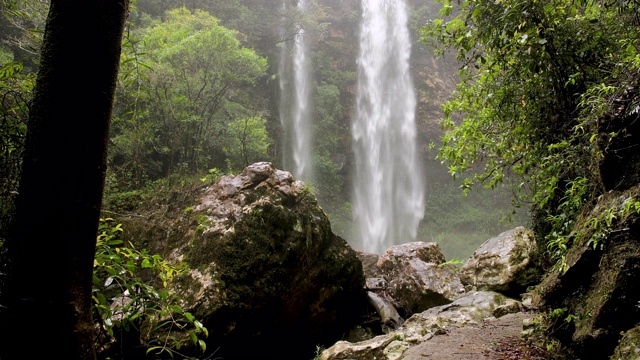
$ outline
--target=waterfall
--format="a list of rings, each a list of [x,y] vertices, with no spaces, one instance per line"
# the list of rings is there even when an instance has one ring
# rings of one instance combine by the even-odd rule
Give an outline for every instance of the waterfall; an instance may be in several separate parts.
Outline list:
[[[392,245],[416,240],[418,224],[423,219],[424,201],[422,173],[417,152],[415,118],[416,99],[409,70],[411,44],[407,26],[407,15],[404,0],[362,0],[363,15],[360,30],[360,51],[358,59],[358,93],[356,99],[356,112],[352,125],[353,146],[356,165],[353,212],[363,250],[380,254]]]
[[[279,71],[281,96],[280,111],[281,122],[285,131],[284,158],[283,162],[286,169],[291,171],[298,180],[313,181],[311,143],[312,145],[311,126],[311,108],[310,104],[311,90],[311,81],[309,67],[307,42],[304,30],[300,24],[296,22],[293,45],[290,52],[284,45],[280,51],[280,60]],[[298,0],[297,5],[298,16],[304,16],[307,4],[307,0]],[[282,9],[286,11],[286,1]],[[286,37],[286,29],[281,33]],[[293,60],[288,59],[292,54]]]
[[[289,117],[287,116],[289,107],[289,102],[288,85],[290,81],[288,74],[289,63],[289,50],[285,40],[288,36],[286,16],[287,8],[287,1],[285,0],[281,5],[282,15],[279,34],[281,39],[278,43],[279,51],[278,72],[279,88],[279,117],[283,131],[282,152],[282,169],[291,169],[289,158],[290,151],[289,146]]]

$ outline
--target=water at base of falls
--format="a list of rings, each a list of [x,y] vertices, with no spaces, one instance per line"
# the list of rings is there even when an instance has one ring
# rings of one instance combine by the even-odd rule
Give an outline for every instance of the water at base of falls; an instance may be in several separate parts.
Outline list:
[[[354,182],[354,216],[363,249],[368,252],[380,254],[392,245],[415,241],[418,226],[424,215],[424,201],[422,173],[417,151],[415,117],[416,100],[409,68],[411,44],[407,26],[407,15],[404,2],[400,0],[362,0],[363,13],[360,31],[360,53],[358,59],[358,94],[356,100],[356,114],[352,124],[353,145],[356,167]]]

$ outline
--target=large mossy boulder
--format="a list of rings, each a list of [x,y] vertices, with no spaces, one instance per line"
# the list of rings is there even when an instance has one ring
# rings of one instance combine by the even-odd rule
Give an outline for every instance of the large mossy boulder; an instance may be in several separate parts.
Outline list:
[[[504,232],[493,238],[487,240],[473,253],[460,269],[459,274],[460,280],[463,284],[471,286],[479,290],[495,291],[517,296],[529,286],[533,285],[540,281],[541,270],[536,266],[537,260],[537,246],[533,232],[520,226]]]
[[[332,344],[359,321],[366,298],[362,265],[355,252],[344,240],[333,233],[328,219],[308,187],[293,178],[290,173],[275,169],[271,163],[257,163],[245,168],[241,175],[223,177],[214,184],[204,189],[194,204],[183,211],[184,218],[173,223],[169,242],[172,248],[164,250],[173,259],[186,262],[191,270],[174,281],[175,290],[183,296],[182,307],[200,319],[208,330],[207,349],[216,350],[215,356],[227,359],[297,359],[312,358],[316,347]]]

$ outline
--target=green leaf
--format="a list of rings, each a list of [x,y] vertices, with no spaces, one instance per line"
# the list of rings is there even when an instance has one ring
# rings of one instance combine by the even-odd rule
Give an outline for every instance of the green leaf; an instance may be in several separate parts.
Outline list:
[[[195,317],[189,312],[185,312],[184,315],[187,319],[189,322],[193,323],[195,319]]]
[[[206,343],[202,340],[198,340],[198,343],[202,352],[205,352],[206,350]]]
[[[107,244],[110,246],[114,246],[123,244],[123,241],[118,239],[113,239],[115,240],[109,240]]]

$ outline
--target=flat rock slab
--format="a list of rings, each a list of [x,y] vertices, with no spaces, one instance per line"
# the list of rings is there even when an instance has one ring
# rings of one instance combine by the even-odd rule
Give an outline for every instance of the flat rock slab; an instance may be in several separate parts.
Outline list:
[[[432,359],[437,360],[494,360],[500,358],[492,348],[498,343],[515,339],[519,339],[524,319],[534,317],[535,314],[524,312],[518,312],[495,319],[486,320],[476,325],[466,325],[462,327],[449,327],[445,334],[437,335],[426,341],[407,350],[400,359],[404,360]]]

